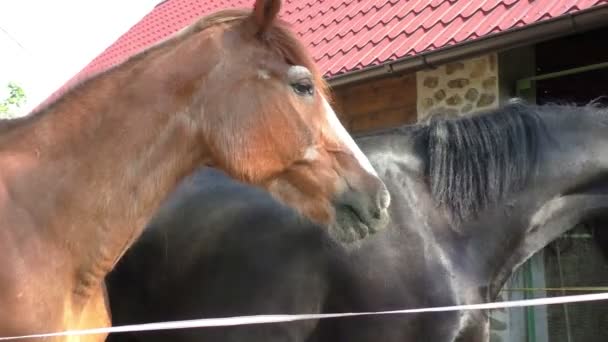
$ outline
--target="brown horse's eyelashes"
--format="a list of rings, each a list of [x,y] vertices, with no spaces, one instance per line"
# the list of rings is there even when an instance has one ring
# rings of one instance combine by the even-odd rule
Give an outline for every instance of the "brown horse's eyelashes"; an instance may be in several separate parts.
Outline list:
[[[302,97],[312,97],[315,92],[315,87],[313,81],[313,74],[309,69],[304,66],[298,65],[293,65],[288,68],[287,74],[288,82],[294,91],[294,93]]]
[[[309,79],[305,79],[291,84],[292,88],[293,86],[294,91],[297,95],[304,96],[310,96],[314,95],[314,85],[313,85],[311,80]]]

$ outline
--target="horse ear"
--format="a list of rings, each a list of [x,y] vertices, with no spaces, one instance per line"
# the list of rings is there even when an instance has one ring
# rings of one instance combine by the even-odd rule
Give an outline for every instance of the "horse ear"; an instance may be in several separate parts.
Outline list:
[[[277,16],[281,6],[281,0],[256,0],[254,6],[253,16],[257,25],[257,34],[261,36],[265,33],[268,28],[270,27]]]

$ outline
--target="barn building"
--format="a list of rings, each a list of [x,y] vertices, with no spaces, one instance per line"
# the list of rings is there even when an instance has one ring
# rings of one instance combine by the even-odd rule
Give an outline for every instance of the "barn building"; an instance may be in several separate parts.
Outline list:
[[[608,0],[289,0],[285,0],[280,16],[290,23],[308,47],[332,88],[337,110],[348,129],[354,134],[416,122],[434,113],[457,116],[497,107],[513,96],[519,96],[540,104],[555,101],[583,104],[608,94]],[[530,290],[563,287],[608,285],[608,264],[594,243],[592,229],[581,227],[567,234],[537,255],[514,275],[502,294],[504,300],[568,294],[562,291]],[[576,341],[605,341],[608,334],[608,308],[601,302],[493,312],[491,341],[517,342]],[[45,103],[51,101],[77,83],[120,62],[187,25],[200,16],[223,8],[252,6],[254,0],[164,0],[50,97]],[[608,104],[608,97],[600,100]]]

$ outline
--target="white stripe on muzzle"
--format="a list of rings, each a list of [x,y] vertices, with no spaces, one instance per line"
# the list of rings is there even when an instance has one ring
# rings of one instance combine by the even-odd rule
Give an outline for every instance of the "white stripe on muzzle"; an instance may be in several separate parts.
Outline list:
[[[329,124],[330,124],[339,140],[351,151],[363,169],[364,169],[369,173],[377,177],[379,176],[376,171],[372,166],[370,162],[341,123],[333,109],[325,98],[321,96]]]

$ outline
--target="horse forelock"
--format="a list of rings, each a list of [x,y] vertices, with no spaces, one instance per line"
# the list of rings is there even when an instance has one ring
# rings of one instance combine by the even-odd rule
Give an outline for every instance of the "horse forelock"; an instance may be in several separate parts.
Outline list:
[[[537,163],[539,125],[540,119],[532,108],[517,103],[492,112],[469,117],[443,120],[433,120],[428,123],[428,175],[432,197],[438,206],[447,209],[450,217],[457,224],[468,218],[474,217],[482,210],[498,202],[508,194],[522,189],[534,173]]]
[[[292,30],[290,24],[280,19],[275,19],[272,27],[269,28],[264,40],[271,48],[284,58],[287,63],[291,65],[298,65],[306,67],[312,74],[317,89],[323,97],[329,101],[333,100],[329,88],[311,55],[307,49],[296,36]]]

